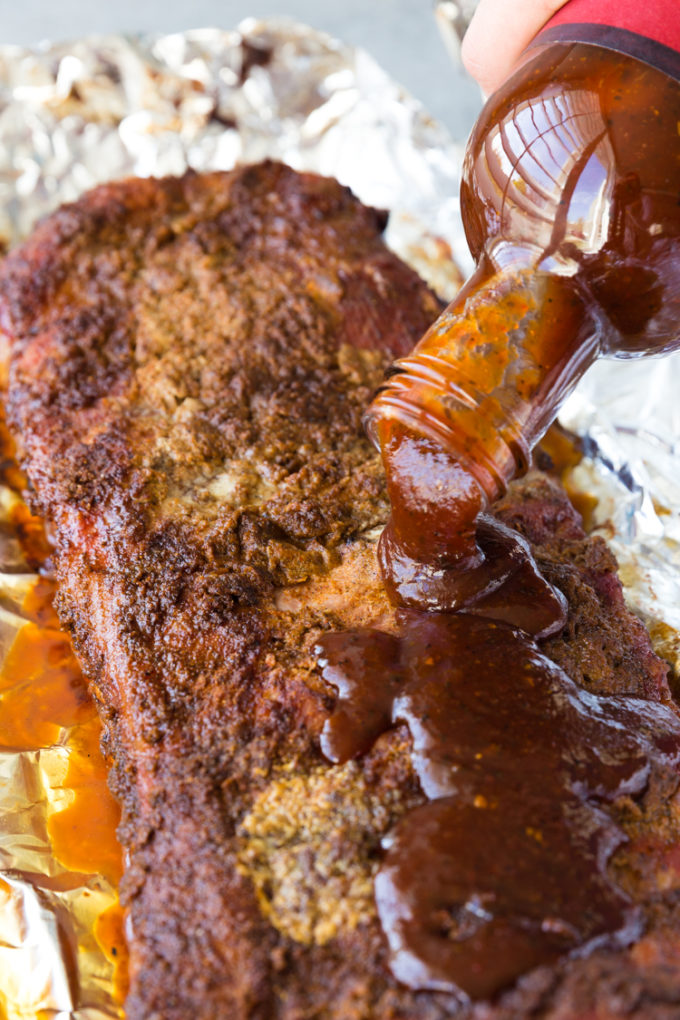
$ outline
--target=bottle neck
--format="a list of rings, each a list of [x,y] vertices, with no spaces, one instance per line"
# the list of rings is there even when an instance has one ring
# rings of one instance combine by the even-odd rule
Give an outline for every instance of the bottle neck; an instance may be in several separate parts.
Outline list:
[[[365,422],[370,438],[384,452],[395,425],[440,447],[476,483],[486,506],[503,494],[509,479],[526,471],[532,447],[540,439],[567,395],[599,352],[600,331],[574,281],[532,268],[513,268],[498,272],[484,258],[455,301],[447,308],[410,355],[396,362],[388,379],[367,411]]]

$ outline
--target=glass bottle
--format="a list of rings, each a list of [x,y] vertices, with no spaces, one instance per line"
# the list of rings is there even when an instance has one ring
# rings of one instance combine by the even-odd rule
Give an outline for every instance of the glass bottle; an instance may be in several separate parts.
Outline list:
[[[571,0],[528,50],[523,64],[486,104],[471,135],[464,160],[461,199],[464,228],[477,267],[465,286],[409,356],[396,362],[366,415],[367,430],[384,455],[401,551],[410,558],[442,565],[473,554],[474,517],[502,494],[509,479],[526,469],[530,453],[587,367],[602,354],[628,358],[665,353],[680,346],[680,11],[676,0],[649,0],[645,5],[617,0]],[[460,489],[459,527],[455,534],[431,535],[432,509],[443,486]]]

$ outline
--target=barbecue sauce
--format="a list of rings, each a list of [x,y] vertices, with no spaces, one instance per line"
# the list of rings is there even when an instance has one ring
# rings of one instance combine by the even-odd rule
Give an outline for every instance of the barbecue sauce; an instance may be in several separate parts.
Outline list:
[[[598,697],[580,690],[524,632],[494,620],[470,615],[401,611],[397,635],[370,630],[326,635],[321,641],[323,674],[338,691],[338,702],[323,731],[322,748],[329,760],[340,763],[362,754],[387,727],[403,722],[411,732],[413,765],[428,803],[406,814],[384,841],[385,854],[375,881],[376,907],[390,946],[392,970],[397,978],[413,987],[462,992],[472,998],[489,998],[526,971],[607,935],[624,940],[637,933],[638,919],[628,900],[607,875],[605,863],[625,836],[602,807],[620,796],[640,794],[646,786],[651,759],[664,759],[668,767],[680,762],[680,722],[668,707],[628,698]]]
[[[385,588],[397,608],[395,633],[369,630],[324,635],[317,646],[323,674],[338,696],[321,736],[326,758],[339,764],[364,753],[391,726],[405,725],[410,733],[412,764],[427,802],[404,816],[385,840],[374,893],[395,977],[411,987],[446,991],[465,999],[490,999],[530,969],[605,942],[622,944],[636,936],[641,918],[608,872],[608,861],[626,837],[606,808],[620,797],[642,795],[654,763],[673,769],[680,761],[680,723],[669,707],[639,699],[594,696],[581,690],[539,650],[538,642],[563,628],[567,608],[563,596],[542,577],[524,540],[485,512],[515,474],[525,471],[535,444],[582,373],[601,354],[661,353],[680,345],[680,163],[677,144],[680,87],[668,67],[580,40],[552,36],[491,100],[472,134],[465,161],[462,206],[468,240],[478,264],[472,279],[410,355],[396,363],[366,415],[367,430],[383,456],[392,513],[378,545]]]

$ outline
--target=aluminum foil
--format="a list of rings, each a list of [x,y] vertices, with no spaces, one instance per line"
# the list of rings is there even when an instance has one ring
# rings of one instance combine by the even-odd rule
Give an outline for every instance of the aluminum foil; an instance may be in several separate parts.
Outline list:
[[[601,361],[591,368],[560,414],[561,423],[584,437],[587,457],[571,472],[570,484],[598,499],[593,512],[593,531],[604,536],[616,555],[628,605],[645,621],[656,650],[672,665],[672,682],[677,692],[680,673],[680,408],[677,397],[680,385],[680,353],[663,358],[647,358],[634,361]]]
[[[116,886],[120,865],[115,856],[114,831],[119,812],[104,782],[105,770],[97,750],[101,727],[66,636],[57,630],[54,618],[35,623],[40,590],[52,587],[26,565],[17,536],[17,512],[23,505],[13,489],[0,485],[0,741],[0,1016],[6,1019],[83,1016],[93,1020],[115,1015],[114,970],[109,943],[97,938],[98,921],[119,913]],[[114,850],[113,869],[101,853],[102,834]],[[92,826],[88,814],[94,804],[99,817]],[[70,810],[78,797],[81,811]]]
[[[152,38],[105,37],[32,49],[0,47],[0,234],[8,246],[26,236],[36,219],[99,182],[124,175],[175,174],[186,169],[229,169],[238,161],[280,158],[294,167],[336,176],[364,201],[391,210],[387,241],[446,297],[453,296],[470,264],[459,219],[458,176],[462,147],[364,53],[290,21],[249,21],[232,32],[205,30]],[[110,942],[94,937],[95,919],[115,909],[114,882],[96,869],[60,860],[52,841],[53,820],[74,801],[68,770],[83,752],[82,734],[92,719],[86,716],[54,726],[50,738],[29,747],[13,747],[0,721],[0,1009],[7,1020],[98,1020],[118,1016]],[[680,643],[680,536],[676,390],[680,379],[680,359],[627,365],[600,364],[591,372],[565,410],[564,422],[586,438],[587,455],[570,482],[599,497],[594,519],[619,554],[630,603],[643,613],[665,654],[678,664]],[[12,691],[11,655],[28,625],[24,601],[36,579],[27,569],[12,529],[17,496],[0,485],[0,653],[6,655],[3,688]],[[453,41],[462,29],[474,3],[440,2],[437,16]]]
[[[460,61],[462,40],[471,20],[479,0],[435,0],[435,15],[442,38],[455,64]]]

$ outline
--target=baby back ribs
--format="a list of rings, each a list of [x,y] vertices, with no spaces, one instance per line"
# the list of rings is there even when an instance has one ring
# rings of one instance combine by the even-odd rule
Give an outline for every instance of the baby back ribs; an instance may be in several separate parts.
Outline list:
[[[10,343],[8,414],[30,482],[32,507],[48,520],[54,539],[61,619],[71,630],[104,721],[112,785],[123,806],[120,835],[129,860],[121,892],[130,914],[131,988],[126,1008],[129,1020],[193,1020],[493,1017],[671,1017],[680,1007],[679,939],[676,776],[653,774],[643,799],[614,807],[630,841],[614,862],[622,885],[645,911],[646,933],[630,950],[602,950],[531,974],[493,1005],[468,1006],[443,993],[409,991],[392,978],[371,889],[383,836],[402,814],[423,802],[403,726],[388,731],[362,759],[332,768],[319,753],[319,737],[335,696],[320,674],[313,649],[323,631],[370,625],[390,630],[393,618],[376,569],[375,538],[389,511],[379,461],[361,432],[361,415],[389,360],[408,351],[440,310],[434,295],[381,242],[383,218],[334,182],[269,163],[228,173],[107,184],[49,217],[0,269],[0,324]],[[642,626],[625,610],[612,559],[602,541],[586,539],[561,489],[537,473],[515,487],[498,514],[529,537],[543,570],[571,601],[568,629],[545,648],[573,679],[593,691],[667,702],[666,668],[654,657]]]

